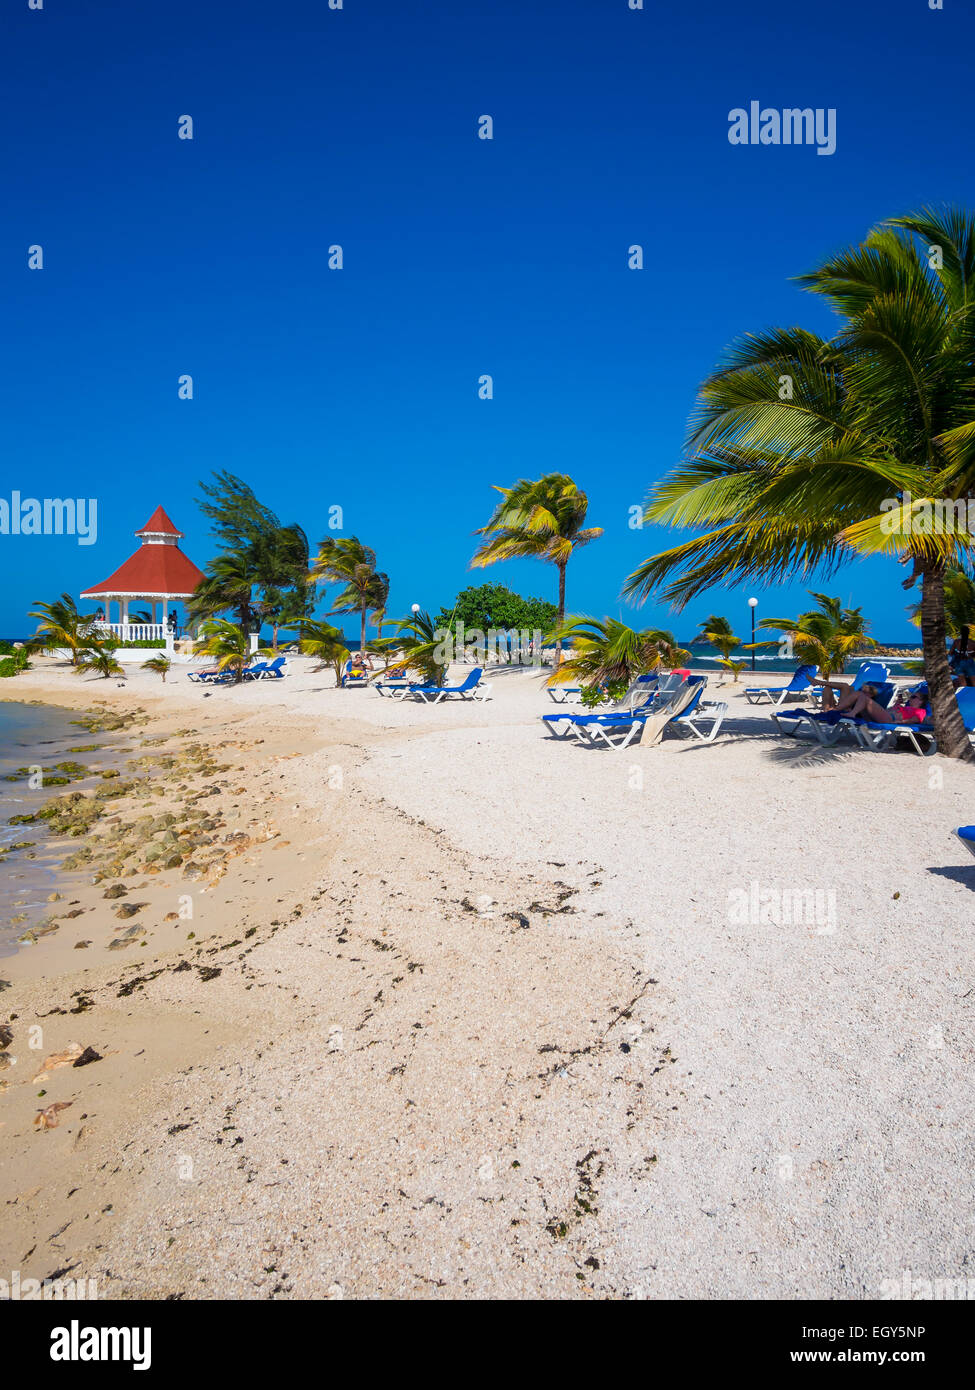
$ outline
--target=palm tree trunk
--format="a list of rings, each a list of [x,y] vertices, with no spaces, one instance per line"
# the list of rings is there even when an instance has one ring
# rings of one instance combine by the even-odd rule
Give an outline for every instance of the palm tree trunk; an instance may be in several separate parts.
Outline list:
[[[560,629],[564,623],[565,615],[566,564],[563,563],[558,566],[559,579],[558,594],[558,605],[557,622]],[[558,637],[556,645],[556,665],[561,664],[562,644],[561,637]]]
[[[360,658],[364,661],[365,657],[366,645],[367,607],[365,601],[361,607],[361,624],[360,647]]]
[[[946,624],[944,604],[944,568],[925,568],[922,573],[921,624],[925,674],[929,692],[929,700],[939,752],[946,756],[968,761],[973,759],[973,751],[955,695],[946,647]]]

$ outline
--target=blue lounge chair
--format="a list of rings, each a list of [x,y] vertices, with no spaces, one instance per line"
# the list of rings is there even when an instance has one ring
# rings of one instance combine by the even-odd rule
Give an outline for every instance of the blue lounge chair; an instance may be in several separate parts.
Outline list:
[[[543,715],[542,719],[551,735],[562,738],[572,735],[591,746],[605,745],[618,750],[626,747],[642,733],[648,721],[653,721],[656,742],[670,723],[685,722],[700,739],[706,736],[693,724],[707,682],[707,677],[690,677],[671,691],[659,694],[654,693],[640,705],[608,712],[583,715]],[[727,707],[722,705],[720,716],[714,723],[719,727]],[[714,736],[714,727],[708,739]]]
[[[803,709],[791,710],[774,710],[771,715],[780,733],[795,735],[801,732],[808,732],[823,746],[831,746],[844,736],[856,737],[855,726],[863,721],[850,719],[845,713],[832,710],[819,711]],[[878,685],[875,701],[883,707],[887,708],[896,691],[894,685],[888,681]],[[866,677],[862,683],[869,683]]]
[[[777,710],[771,711],[771,717],[775,723],[779,733],[794,734],[801,728],[810,727],[804,722],[810,719],[812,715],[819,713],[832,715],[833,711],[819,711],[800,708],[801,709]],[[871,683],[883,688],[889,683],[890,673],[887,665],[877,661],[863,661],[858,669],[852,682],[852,689],[860,690],[864,684]],[[819,742],[834,742],[840,734],[836,734],[831,738]],[[885,706],[889,703],[890,695],[883,702]],[[835,723],[835,720],[826,721],[827,725]]]
[[[698,715],[707,681],[707,677],[689,677],[678,689],[658,700],[648,701],[645,707],[627,713],[609,714],[581,724],[579,732],[582,738],[592,746],[603,744],[617,750],[625,748],[633,741],[641,741],[649,722],[653,732],[650,744],[659,742],[666,728],[682,722],[688,723],[699,737],[705,737],[693,725],[693,721]]]
[[[287,657],[279,656],[269,663],[259,663],[257,668],[250,668],[256,679],[280,679],[286,677]]]
[[[961,827],[955,832],[963,844],[975,857],[975,825]]]
[[[888,751],[896,747],[900,739],[906,738],[916,753],[925,756],[931,756],[937,752],[937,745],[933,724],[929,719],[922,723],[912,722],[893,724],[870,721],[850,721],[854,726],[855,733],[862,746],[878,751]],[[975,687],[963,687],[955,692],[966,730],[970,736],[975,735]]]
[[[385,681],[375,683],[373,688],[378,692],[380,696],[396,699],[403,699],[410,689],[412,683],[406,679]]]
[[[782,704],[791,696],[807,696],[812,699],[816,689],[811,679],[819,668],[814,664],[805,664],[799,666],[793,674],[789,683],[781,687],[749,687],[745,689],[745,695],[750,704],[761,704],[766,701],[777,706]]]
[[[265,661],[261,661],[247,668],[243,673],[243,679],[258,679],[268,668],[268,663]]]
[[[363,671],[362,674],[352,675],[353,663],[351,658],[345,662],[340,684],[342,688],[367,686],[369,683],[369,675],[367,671]]]
[[[484,667],[474,667],[460,685],[450,686],[443,686],[412,684],[407,687],[404,693],[418,698],[425,703],[437,704],[444,699],[458,696],[462,699],[474,699],[487,700],[490,692],[490,683],[482,682]]]
[[[581,730],[591,722],[609,719],[618,712],[627,714],[645,712],[674,693],[683,685],[683,677],[675,674],[670,674],[648,690],[644,689],[647,677],[639,677],[614,708],[592,711],[588,713],[576,713],[546,714],[541,717],[549,733],[556,737],[566,737],[570,735],[582,737]],[[641,692],[643,696],[639,703],[634,703],[634,697]]]

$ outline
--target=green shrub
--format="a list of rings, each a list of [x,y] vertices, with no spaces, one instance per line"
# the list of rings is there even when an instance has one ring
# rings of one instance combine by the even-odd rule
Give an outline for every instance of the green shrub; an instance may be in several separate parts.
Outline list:
[[[12,677],[25,670],[29,669],[29,651],[24,647],[15,649],[11,648],[12,654],[0,657],[0,678],[7,678]],[[3,646],[10,647],[6,642]]]

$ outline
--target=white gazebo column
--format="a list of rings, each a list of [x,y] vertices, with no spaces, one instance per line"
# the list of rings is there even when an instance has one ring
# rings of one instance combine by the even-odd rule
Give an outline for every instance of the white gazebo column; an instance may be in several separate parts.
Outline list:
[[[174,637],[169,628],[168,623],[168,596],[164,596],[160,603],[161,611],[160,615],[165,643],[165,651],[171,660],[176,656],[175,652]]]
[[[126,629],[129,622],[129,598],[120,600],[120,622],[123,626],[123,630],[122,635],[123,639],[127,639],[128,635]]]

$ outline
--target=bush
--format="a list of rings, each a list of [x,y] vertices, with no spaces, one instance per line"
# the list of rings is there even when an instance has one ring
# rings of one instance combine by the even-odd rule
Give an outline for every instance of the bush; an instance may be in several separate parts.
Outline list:
[[[29,651],[24,647],[14,649],[8,644],[2,644],[12,650],[12,655],[0,656],[0,678],[7,678],[12,677],[29,668]]]
[[[112,644],[114,648],[129,649],[155,649],[160,650],[165,648],[165,639],[138,639],[120,642],[116,642]]]

